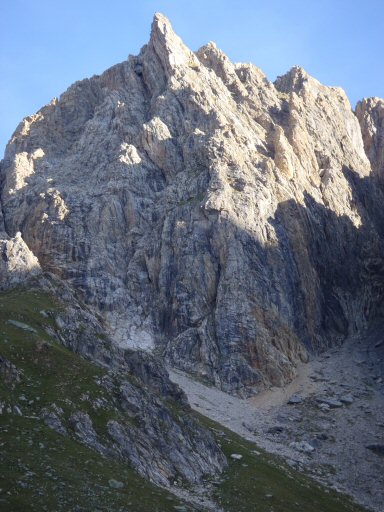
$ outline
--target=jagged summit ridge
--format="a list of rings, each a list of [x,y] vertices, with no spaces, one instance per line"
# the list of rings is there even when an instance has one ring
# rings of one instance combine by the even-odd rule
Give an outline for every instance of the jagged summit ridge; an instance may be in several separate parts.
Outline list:
[[[297,67],[271,84],[257,67],[249,64],[234,64],[214,45],[210,43],[194,53],[183,44],[164,15],[156,14],[149,42],[139,54],[100,75],[74,84],[60,98],[20,124],[6,150],[1,172],[4,225],[9,237],[19,232],[42,266],[67,281],[88,304],[102,314],[117,345],[160,352],[171,364],[201,375],[225,390],[246,394],[293,379],[297,361],[363,327],[381,312],[382,288],[381,273],[382,255],[380,191],[375,185],[378,155],[383,141],[356,118],[343,91],[324,86]],[[376,127],[378,117],[371,106],[363,105],[359,116]],[[365,196],[373,187],[376,191],[368,207]]]

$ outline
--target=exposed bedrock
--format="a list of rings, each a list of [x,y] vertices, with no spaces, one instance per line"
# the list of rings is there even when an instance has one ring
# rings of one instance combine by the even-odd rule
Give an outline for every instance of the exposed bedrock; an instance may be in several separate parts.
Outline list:
[[[282,386],[294,377],[296,362],[362,328],[381,313],[384,278],[382,194],[378,177],[383,165],[382,102],[359,104],[356,118],[342,89],[324,86],[297,66],[271,84],[260,70],[251,64],[233,64],[212,42],[193,53],[180,40],[165,17],[156,14],[149,43],[139,54],[97,76],[78,82],[36,114],[23,120],[10,140],[1,168],[3,218],[8,237],[19,232],[43,268],[66,280],[88,304],[102,314],[117,345],[150,350],[163,354],[171,364],[203,377],[227,391],[245,395],[272,385]]]

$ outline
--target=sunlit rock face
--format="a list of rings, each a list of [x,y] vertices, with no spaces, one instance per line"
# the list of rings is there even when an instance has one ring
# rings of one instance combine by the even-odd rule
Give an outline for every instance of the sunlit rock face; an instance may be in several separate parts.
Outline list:
[[[60,97],[20,124],[9,143],[2,164],[2,200],[5,229],[10,237],[19,232],[44,269],[51,271],[74,286],[81,298],[103,315],[118,346],[140,348],[162,354],[171,364],[203,377],[226,391],[246,395],[272,385],[282,386],[294,377],[297,362],[355,332],[381,313],[384,268],[381,217],[377,217],[382,198],[379,188],[369,201],[373,169],[381,172],[383,160],[382,133],[382,106],[358,107],[364,134],[343,90],[324,86],[297,66],[271,84],[258,68],[250,64],[233,64],[212,42],[193,53],[181,41],[164,15],[155,15],[150,40],[139,54],[97,76],[75,83]]]
[[[371,162],[374,172],[375,170],[382,180],[383,179],[384,171],[384,100],[379,98],[367,98],[357,103],[356,114],[359,120],[361,127],[365,150],[368,157]]]
[[[4,232],[0,234],[0,291],[19,285],[27,280],[40,274],[41,270],[39,263],[36,257],[30,250],[23,240],[19,231],[14,238],[9,238]]]

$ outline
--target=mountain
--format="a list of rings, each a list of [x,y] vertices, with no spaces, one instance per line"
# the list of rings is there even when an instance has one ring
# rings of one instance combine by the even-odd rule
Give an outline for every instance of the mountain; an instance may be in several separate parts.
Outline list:
[[[7,147],[2,166],[2,205],[5,230],[12,238],[18,232],[43,267],[76,288],[79,297],[102,314],[117,345],[161,352],[171,364],[200,375],[226,391],[245,394],[269,385],[284,385],[295,376],[295,364],[312,352],[333,344],[381,313],[383,281],[381,193],[374,184],[383,171],[382,100],[361,101],[356,118],[342,89],[322,85],[297,66],[271,84],[259,69],[249,64],[233,64],[212,42],[193,53],[180,40],[165,17],[155,15],[150,40],[141,53],[97,76],[75,83],[63,95],[20,124]]]
[[[7,146],[0,168],[1,200],[0,229],[0,286],[4,290],[23,285],[57,298],[61,313],[52,313],[56,323],[49,336],[117,376],[113,394],[119,387],[119,414],[133,416],[144,423],[144,431],[133,420],[126,428],[109,416],[106,424],[114,445],[95,440],[89,419],[73,410],[70,419],[85,443],[125,456],[141,475],[165,486],[178,475],[192,484],[223,470],[227,461],[210,432],[194,419],[184,419],[172,413],[175,407],[190,413],[182,391],[169,381],[163,361],[231,394],[246,398],[272,386],[285,386],[295,378],[298,364],[372,325],[383,317],[384,273],[384,190],[384,101],[376,98],[362,100],[354,113],[342,88],[324,86],[297,66],[273,83],[253,64],[234,64],[211,42],[194,53],[186,47],[163,15],[155,14],[149,43],[136,55],[97,76],[74,83],[65,93],[20,123]],[[18,329],[27,319],[14,317],[13,329]],[[126,371],[133,376],[133,384],[123,379]],[[154,466],[148,460],[148,453],[156,453]],[[183,448],[172,441],[177,432]],[[167,421],[168,438],[160,426]],[[136,448],[129,451],[127,438]]]

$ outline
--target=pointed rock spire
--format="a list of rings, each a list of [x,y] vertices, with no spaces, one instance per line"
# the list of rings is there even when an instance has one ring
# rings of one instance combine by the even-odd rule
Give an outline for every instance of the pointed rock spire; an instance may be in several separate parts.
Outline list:
[[[150,48],[157,54],[166,70],[171,74],[174,72],[177,67],[185,65],[194,66],[199,66],[199,62],[194,54],[182,41],[174,31],[170,22],[162,13],[156,13],[153,20],[149,45]]]
[[[310,79],[314,80],[302,67],[295,65],[288,72],[281,76],[278,76],[274,84],[276,88],[281,92],[287,93],[294,92],[298,93],[302,88],[305,82],[306,82]]]

